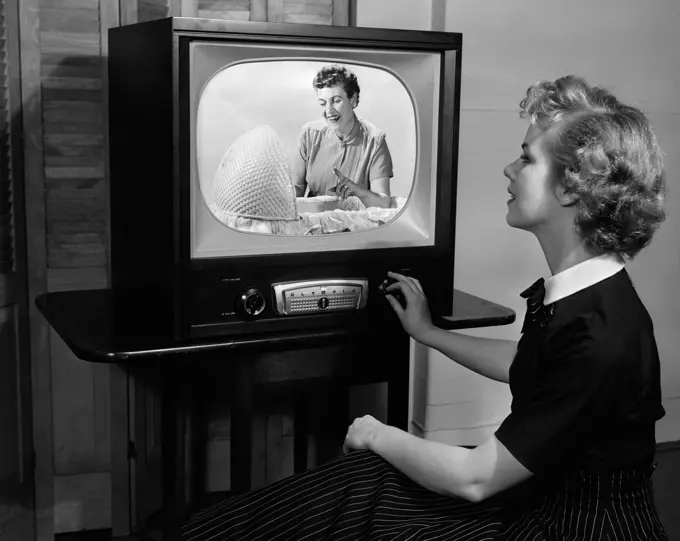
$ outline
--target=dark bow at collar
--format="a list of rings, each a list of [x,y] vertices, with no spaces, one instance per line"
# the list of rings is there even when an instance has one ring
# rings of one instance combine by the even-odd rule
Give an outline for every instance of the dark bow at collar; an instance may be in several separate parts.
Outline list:
[[[531,324],[538,323],[541,327],[545,327],[553,314],[555,304],[553,303],[547,306],[543,304],[545,293],[544,278],[540,278],[519,295],[527,300],[527,311],[521,333],[524,333]]]

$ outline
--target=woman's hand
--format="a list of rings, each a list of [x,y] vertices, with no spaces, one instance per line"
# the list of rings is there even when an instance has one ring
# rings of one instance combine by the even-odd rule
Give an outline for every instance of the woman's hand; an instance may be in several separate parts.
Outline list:
[[[339,181],[335,188],[331,188],[341,199],[345,199],[350,196],[353,195],[360,199],[365,207],[391,208],[392,200],[389,194],[389,178],[377,179],[371,182],[371,189],[364,188],[353,182],[336,168],[332,169]],[[377,193],[372,190],[374,184],[383,187],[382,192]]]
[[[356,418],[349,428],[343,446],[343,450],[345,454],[351,450],[357,450],[366,449],[371,450],[379,431],[386,426],[368,414],[360,418]]]
[[[416,340],[422,342],[425,335],[434,327],[430,315],[428,304],[421,285],[417,279],[388,271],[388,276],[397,280],[397,281],[386,288],[386,292],[398,290],[402,292],[406,301],[406,305],[405,309],[393,295],[386,295],[386,298],[396,313],[405,331]]]
[[[333,170],[338,180],[335,190],[337,195],[343,199],[353,195],[361,198],[367,194],[368,190],[359,186],[344,175],[335,167]]]

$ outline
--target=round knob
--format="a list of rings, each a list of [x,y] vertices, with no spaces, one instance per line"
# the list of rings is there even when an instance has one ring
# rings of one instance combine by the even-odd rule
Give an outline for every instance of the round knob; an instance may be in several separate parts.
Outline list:
[[[327,309],[329,306],[329,300],[327,297],[323,297],[318,300],[318,307],[323,310],[323,309]]]
[[[262,313],[266,306],[266,299],[257,289],[251,288],[242,294],[239,300],[242,310],[249,316],[256,316]]]

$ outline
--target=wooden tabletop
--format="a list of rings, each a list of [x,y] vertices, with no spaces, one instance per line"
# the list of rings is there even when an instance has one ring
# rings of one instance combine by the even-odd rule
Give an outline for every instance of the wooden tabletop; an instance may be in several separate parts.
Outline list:
[[[290,346],[301,344],[307,345],[345,339],[359,330],[345,327],[299,330],[293,332],[211,337],[198,339],[177,340],[173,338],[167,309],[152,300],[142,303],[138,300],[127,299],[109,289],[45,293],[37,297],[36,304],[46,319],[77,357],[85,361],[111,363],[150,359],[171,359],[196,353]],[[515,312],[508,308],[458,290],[454,290],[453,315],[446,317],[433,317],[433,322],[438,326],[449,330],[512,324],[515,319]]]

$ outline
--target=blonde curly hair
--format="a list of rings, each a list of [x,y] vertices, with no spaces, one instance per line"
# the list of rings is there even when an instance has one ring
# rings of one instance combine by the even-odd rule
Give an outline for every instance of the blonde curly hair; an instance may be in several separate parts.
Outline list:
[[[555,133],[550,152],[562,170],[561,182],[568,192],[578,196],[573,204],[578,206],[575,228],[590,251],[596,254],[613,253],[632,259],[649,243],[665,216],[664,204],[666,191],[663,156],[647,118],[640,110],[623,104],[604,88],[590,85],[580,77],[566,76],[553,81],[540,81],[530,86],[520,104],[520,116]]]

